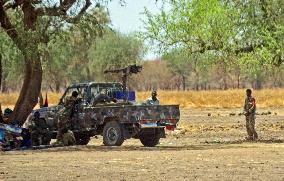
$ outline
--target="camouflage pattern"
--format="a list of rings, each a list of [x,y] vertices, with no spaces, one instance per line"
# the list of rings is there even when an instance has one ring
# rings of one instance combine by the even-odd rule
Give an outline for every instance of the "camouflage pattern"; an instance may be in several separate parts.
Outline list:
[[[153,106],[145,105],[124,105],[108,104],[110,105],[105,105],[94,107],[86,107],[83,114],[81,116],[84,120],[88,120],[92,123],[103,124],[105,120],[111,118],[119,120],[119,122],[124,123],[156,122],[165,123],[174,123],[178,122],[180,116],[179,107],[178,105],[157,105]],[[89,123],[85,123],[88,125]]]
[[[255,100],[254,98],[250,96],[245,99],[244,110],[246,118],[246,128],[249,140],[253,140],[258,139],[258,135],[255,129],[255,119],[256,105]]]
[[[142,126],[140,125],[155,123],[157,127],[162,128],[166,127],[168,125],[172,125],[175,127],[180,118],[179,105],[148,105],[144,103],[140,104],[133,102],[102,103],[93,106],[83,99],[80,104],[76,105],[77,113],[73,115],[71,120],[69,116],[72,109],[69,109],[73,106],[65,106],[60,103],[58,105],[46,108],[42,108],[34,111],[39,111],[41,118],[45,119],[54,138],[55,138],[56,132],[61,131],[61,135],[59,132],[59,137],[62,136],[62,130],[65,128],[70,128],[76,135],[82,133],[87,133],[89,137],[97,134],[101,134],[97,128],[104,124],[107,120],[113,119],[119,121],[119,123],[131,123],[137,125],[141,130]],[[112,86],[108,83],[104,84],[99,82],[99,85],[103,85]],[[33,115],[31,114],[27,122],[31,121]],[[64,94],[61,100],[67,99]],[[92,87],[96,85],[95,83],[92,83]],[[88,97],[86,99],[91,99],[94,97]],[[91,84],[86,84],[87,87]],[[74,85],[71,87],[74,88]]]
[[[61,109],[58,113],[58,125],[57,142],[62,141],[63,134],[63,130],[66,129],[70,129],[71,127],[71,119],[73,112],[73,110],[77,101],[77,98],[72,96],[66,98],[63,109]]]
[[[67,132],[63,134],[63,139],[62,137],[63,144],[64,146],[68,146],[75,145],[76,144],[76,140],[73,132],[69,130]]]
[[[48,127],[44,119],[40,118],[33,118],[32,121],[32,125],[29,126],[29,128],[31,131],[31,136],[32,144],[35,145],[44,145],[49,144],[49,142],[51,138],[50,131],[49,133]]]
[[[179,121],[180,117],[179,106],[177,105],[157,105],[153,106],[149,105],[140,105],[118,104],[112,103],[110,104],[103,104],[92,107],[81,105],[82,110],[71,119],[72,130],[86,130],[90,128],[96,127],[98,125],[102,125],[106,120],[111,118],[119,120],[119,122],[124,123],[136,123],[159,122],[162,124],[170,124],[175,125]],[[57,109],[53,108],[45,109],[45,114],[44,115],[46,120],[48,120],[47,123],[50,127],[50,129],[55,131],[59,125],[56,124],[56,113]],[[58,114],[61,112],[60,110]]]

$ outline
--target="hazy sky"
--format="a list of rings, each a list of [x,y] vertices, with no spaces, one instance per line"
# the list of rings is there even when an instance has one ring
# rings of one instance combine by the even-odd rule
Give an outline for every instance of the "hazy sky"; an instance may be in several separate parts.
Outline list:
[[[144,10],[145,6],[150,12],[155,13],[159,12],[159,5],[157,5],[155,0],[126,0],[126,3],[124,7],[120,5],[118,0],[113,0],[109,5],[109,10],[112,23],[114,28],[119,31],[123,33],[129,33],[137,31],[139,31],[144,28],[143,27],[143,23],[140,19],[145,19],[145,15],[141,14]],[[145,58],[147,59],[150,58],[150,59],[155,58],[155,56],[153,52],[148,52],[148,53]]]

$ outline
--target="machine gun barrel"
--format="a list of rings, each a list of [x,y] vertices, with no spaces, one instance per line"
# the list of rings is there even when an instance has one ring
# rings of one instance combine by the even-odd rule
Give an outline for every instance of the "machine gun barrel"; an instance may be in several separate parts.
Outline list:
[[[128,76],[132,74],[136,74],[141,72],[142,70],[142,66],[140,66],[133,64],[135,65],[131,65],[124,68],[118,69],[112,69],[106,70],[104,71],[105,75],[107,73],[122,73],[123,92],[124,94],[124,101],[128,100],[127,99],[126,95],[126,91]]]

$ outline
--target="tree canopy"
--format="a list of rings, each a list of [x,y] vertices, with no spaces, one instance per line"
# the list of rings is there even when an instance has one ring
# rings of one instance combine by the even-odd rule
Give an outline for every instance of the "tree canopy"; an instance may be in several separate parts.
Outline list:
[[[240,68],[248,69],[255,79],[259,78],[264,68],[269,69],[275,69],[275,67],[280,67],[284,60],[283,38],[284,32],[284,15],[283,8],[284,2],[280,0],[235,1],[225,0],[174,0],[170,1],[166,1],[164,6],[161,8],[161,12],[157,14],[151,14],[146,8],[145,13],[147,17],[145,24],[146,31],[142,33],[143,37],[151,41],[153,45],[157,46],[162,53],[170,52],[174,49],[182,49],[191,55],[196,55],[203,59],[210,56],[212,58],[207,60],[214,65],[222,63],[226,68],[227,66],[236,65]],[[202,53],[202,57],[198,56]]]
[[[58,32],[76,24],[80,21],[83,16],[87,16],[89,8],[99,8],[101,2],[106,2],[108,1],[74,0],[61,0],[57,1],[51,0],[44,1],[32,0],[16,0],[14,1],[0,0],[0,23],[1,31],[5,32],[9,39],[19,51],[22,55],[22,60],[25,70],[24,69],[23,83],[19,97],[15,106],[14,112],[10,118],[12,120],[17,120],[19,124],[23,124],[25,120],[33,108],[37,104],[37,100],[41,90],[42,77],[43,73],[42,66],[42,59],[44,51],[44,48]],[[100,23],[94,15],[92,19],[97,26]],[[92,2],[97,4],[92,7]]]

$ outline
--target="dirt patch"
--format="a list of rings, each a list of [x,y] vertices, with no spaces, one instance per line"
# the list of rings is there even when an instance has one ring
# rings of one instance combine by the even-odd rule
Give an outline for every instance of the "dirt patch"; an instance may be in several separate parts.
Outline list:
[[[240,116],[229,116],[229,112],[236,112],[239,110],[210,110],[206,109],[202,110],[183,109],[178,131],[172,132],[167,132],[167,138],[161,140],[159,146],[154,148],[147,148],[143,147],[139,140],[128,140],[120,147],[108,147],[102,146],[102,138],[92,139],[89,145],[59,148],[54,148],[43,150],[6,152],[0,154],[0,180],[21,180],[25,179],[34,180],[191,180],[195,179],[202,180],[284,180],[284,133],[283,124],[284,118],[282,114],[272,115],[257,115],[257,130],[260,136],[260,140],[256,142],[248,142],[244,140],[245,135],[244,117]],[[283,110],[279,109],[274,111],[279,112],[283,112]],[[208,116],[209,110],[213,116]]]

